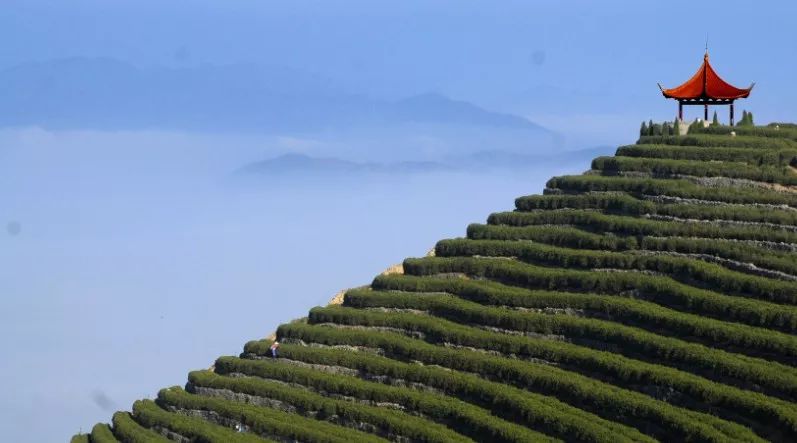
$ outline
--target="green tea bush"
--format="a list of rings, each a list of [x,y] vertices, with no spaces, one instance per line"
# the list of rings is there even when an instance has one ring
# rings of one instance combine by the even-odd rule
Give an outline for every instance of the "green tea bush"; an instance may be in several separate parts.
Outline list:
[[[388,327],[424,333],[425,341],[437,344],[448,344],[500,352],[504,354],[537,359],[554,363],[572,372],[562,377],[577,377],[573,373],[579,373],[587,377],[599,376],[617,386],[629,389],[645,391],[652,386],[658,386],[663,389],[673,389],[690,397],[679,401],[675,398],[669,400],[683,407],[699,410],[710,407],[714,413],[726,417],[740,416],[757,419],[756,428],[765,429],[777,421],[780,432],[797,437],[797,407],[792,404],[756,393],[724,385],[672,368],[631,359],[609,352],[598,351],[564,342],[508,335],[462,325],[438,318],[407,313],[386,313],[341,307],[313,308],[310,313],[310,323],[332,323],[348,325]],[[694,405],[694,400],[704,403],[706,407]]]
[[[429,293],[448,293],[463,299],[484,305],[514,307],[533,309],[573,309],[586,311],[584,315],[602,318],[643,329],[662,335],[700,342],[709,346],[747,355],[783,362],[797,367],[797,338],[793,335],[756,327],[714,319],[675,310],[646,301],[621,296],[555,291],[532,290],[506,285],[491,281],[460,278],[441,278],[405,275],[380,275],[373,280],[372,287],[376,290],[390,290]]]
[[[152,400],[138,400],[133,405],[133,415],[136,421],[149,428],[164,428],[197,442],[206,443],[226,442],[235,443],[262,443],[264,439],[250,433],[238,433],[231,429],[210,423],[200,418],[188,416],[166,411],[157,406]]]
[[[669,435],[680,440],[723,440],[730,437],[760,441],[758,437],[746,428],[709,415],[678,408],[640,393],[624,389],[548,365],[534,364],[521,360],[502,358],[478,352],[447,348],[430,344],[393,333],[330,328],[321,326],[291,324],[279,326],[277,333],[279,337],[291,337],[310,342],[333,345],[342,344],[379,348],[395,358],[420,361],[428,365],[439,365],[457,370],[475,373],[484,377],[545,394],[552,395],[609,419],[626,423],[641,421],[647,424],[646,431],[658,435]],[[660,428],[657,434],[653,426]]]
[[[601,171],[605,174],[616,175],[621,172],[629,171],[650,173],[659,176],[667,176],[684,175],[706,177],[725,177],[791,185],[797,184],[797,175],[784,166],[755,166],[740,162],[712,162],[676,159],[623,157],[598,157],[592,161],[592,169]]]
[[[778,271],[797,276],[797,258],[793,252],[768,250],[735,241],[719,239],[707,239],[676,237],[644,237],[638,242],[639,248],[643,250],[677,252],[687,254],[707,254],[731,260],[754,264],[760,268]]]
[[[367,442],[383,442],[384,440],[376,436],[352,429],[339,426],[326,422],[303,417],[285,412],[243,403],[212,397],[207,397],[191,394],[178,387],[173,387],[159,391],[157,403],[179,409],[212,411],[223,417],[240,421],[250,428],[252,433],[265,436],[276,436],[280,438],[300,441],[335,442],[345,443],[353,440]]]
[[[515,200],[517,211],[531,211],[539,209],[600,209],[609,213],[631,215],[656,214],[693,219],[759,222],[797,226],[797,211],[786,208],[776,208],[731,204],[716,205],[696,203],[655,203],[651,201],[641,200],[624,193],[602,192],[572,195],[537,195],[520,197]]]
[[[778,271],[797,276],[797,256],[787,251],[776,251],[759,246],[737,241],[713,238],[704,238],[669,236],[664,237],[621,235],[612,233],[598,234],[575,227],[567,226],[529,225],[522,228],[523,234],[521,240],[525,240],[559,246],[582,249],[594,249],[612,251],[644,250],[652,251],[675,252],[682,254],[702,254],[745,263],[751,263],[762,269]],[[500,227],[473,225],[471,238],[488,239],[504,239],[514,234],[508,233]],[[509,256],[518,256],[516,252],[509,253],[521,246],[507,242],[507,248]]]
[[[574,209],[599,209],[622,213],[627,213],[637,214],[655,211],[656,204],[649,201],[641,200],[622,192],[602,192],[600,193],[590,193],[574,195],[570,194],[552,195],[532,195],[520,197],[515,200],[516,209],[520,211],[545,210],[569,208]]]
[[[707,132],[702,128],[698,128],[696,133],[691,127],[689,135],[683,136],[644,136],[639,138],[638,144],[659,144],[685,146],[697,146],[710,148],[719,147],[747,148],[752,149],[784,149],[797,147],[794,140],[787,137],[762,137],[745,134],[741,131],[728,127],[721,127],[717,128],[711,128],[711,132]],[[737,132],[737,136],[729,136],[731,131]]]
[[[373,402],[399,404],[405,409],[432,419],[436,422],[455,426],[459,432],[477,441],[513,442],[530,441],[551,441],[552,438],[522,426],[500,419],[487,410],[445,395],[369,382],[351,376],[327,373],[294,365],[279,364],[279,362],[248,360],[231,357],[222,357],[215,362],[215,371],[219,374],[241,374],[309,387],[318,392]],[[246,384],[247,392],[270,397],[271,389],[260,390],[261,383],[255,379],[243,378],[227,379],[206,371],[200,371],[189,374],[189,381],[200,386],[222,388],[227,385],[239,392],[238,386],[243,380]],[[460,439],[459,435],[453,435],[452,440]],[[397,432],[408,438],[408,433]]]
[[[738,380],[736,386],[743,387],[750,383],[764,387],[768,391],[768,395],[781,396],[790,401],[797,398],[797,369],[759,359],[749,358],[645,331],[604,320],[566,315],[555,315],[533,312],[519,312],[503,308],[486,306],[449,295],[418,294],[360,290],[349,290],[343,306],[362,309],[374,307],[423,310],[431,314],[460,324],[486,326],[523,332],[564,335],[568,339],[585,339],[583,346],[599,349],[606,343],[616,345],[620,354],[678,368],[704,377],[721,381],[728,377]],[[590,343],[593,339],[600,343]]]
[[[660,220],[619,216],[586,210],[564,210],[492,213],[488,219],[488,225],[472,224],[467,227],[468,238],[479,239],[524,240],[529,235],[536,235],[523,228],[536,225],[573,225],[597,232],[610,232],[622,235],[702,237],[709,238],[781,242],[797,244],[797,232],[785,230],[775,227],[755,225],[744,225]]]
[[[128,443],[168,443],[170,440],[150,429],[144,428],[133,420],[129,413],[119,411],[114,414],[112,419],[114,435],[121,441]]]
[[[398,435],[413,441],[434,442],[463,442],[471,440],[440,424],[434,423],[399,411],[356,403],[344,400],[332,399],[307,390],[254,378],[224,377],[209,371],[194,371],[189,374],[189,387],[200,386],[209,388],[226,390],[276,400],[294,407],[303,415],[312,417],[318,420],[323,420],[333,417],[337,417],[348,423],[355,424],[366,423],[374,426],[380,436]]]
[[[784,127],[780,129],[775,129],[774,127],[762,126],[742,126],[732,127],[726,126],[714,127],[710,127],[704,128],[699,128],[695,133],[702,134],[726,135],[733,131],[739,136],[750,136],[761,139],[786,139],[792,141],[797,140],[797,130],[792,128]]]
[[[702,283],[706,286],[726,293],[746,296],[779,303],[797,304],[797,285],[792,281],[784,281],[755,276],[729,270],[721,266],[690,258],[665,255],[647,255],[591,250],[564,248],[529,242],[511,242],[496,240],[481,240],[453,239],[438,242],[435,249],[437,256],[447,257],[464,256],[515,257],[533,263],[541,263],[566,268],[605,268],[646,270],[669,274],[675,278],[689,283],[693,280]]]
[[[601,272],[541,267],[504,259],[460,257],[428,257],[420,259],[406,259],[403,264],[404,272],[411,275],[431,275],[449,273],[463,273],[474,277],[491,279],[504,283],[534,289],[551,289],[614,294],[624,294],[645,299],[680,310],[709,316],[727,321],[733,321],[791,333],[797,331],[797,307],[789,306],[731,296],[689,286],[666,277],[627,272]]]
[[[113,434],[109,425],[102,423],[97,423],[92,429],[90,436],[90,441],[93,443],[114,443],[119,442]]]
[[[695,184],[687,180],[679,179],[664,179],[625,177],[612,177],[593,175],[561,176],[550,179],[545,186],[549,188],[558,189],[567,192],[619,191],[650,195],[658,195],[732,203],[740,203],[745,204],[754,203],[797,206],[797,194],[793,194],[760,188],[746,188],[729,186],[713,187],[707,187]]]
[[[690,203],[658,204],[655,211],[656,214],[689,219],[723,220],[766,223],[793,226],[797,226],[797,211],[785,208],[781,209],[763,207],[739,205],[706,205]]]
[[[654,441],[634,429],[622,424],[604,419],[598,416],[567,404],[553,397],[539,394],[508,385],[495,382],[474,374],[451,370],[438,366],[407,363],[363,352],[347,352],[334,349],[312,348],[287,344],[281,350],[286,358],[312,364],[333,365],[357,370],[361,374],[398,379],[427,386],[459,399],[491,410],[495,415],[524,424],[530,428],[541,429],[553,435],[560,435],[568,441]],[[248,342],[244,350],[245,354],[266,355],[270,343],[263,341]]]
[[[638,145],[620,146],[616,152],[616,156],[639,158],[653,158],[679,160],[687,160],[707,162],[717,161],[726,162],[743,162],[751,165],[768,166],[780,166],[788,164],[797,156],[797,149],[792,148],[784,149],[762,149],[756,150],[744,148],[721,147],[710,148],[691,146],[681,146],[636,144]]]

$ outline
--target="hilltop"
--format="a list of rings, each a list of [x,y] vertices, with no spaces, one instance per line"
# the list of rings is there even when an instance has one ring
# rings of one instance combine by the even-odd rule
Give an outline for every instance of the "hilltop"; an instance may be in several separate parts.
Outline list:
[[[275,333],[282,345],[278,359],[269,358],[270,339],[249,341],[240,355],[219,357],[210,369],[190,372],[185,386],[162,389],[155,400],[135,401],[131,412],[116,412],[109,424],[97,424],[89,435],[75,435],[74,442],[135,441],[422,441],[429,442],[474,441],[795,441],[797,437],[797,144],[797,127],[784,125],[691,127],[687,136],[645,133],[635,144],[619,147],[614,156],[597,157],[585,174],[550,178],[544,194],[517,197],[514,211],[489,214],[486,223],[468,225],[466,238],[442,239],[427,257],[406,259],[400,267],[376,277],[369,286],[349,290],[332,305],[310,309],[308,317],[281,325]]]

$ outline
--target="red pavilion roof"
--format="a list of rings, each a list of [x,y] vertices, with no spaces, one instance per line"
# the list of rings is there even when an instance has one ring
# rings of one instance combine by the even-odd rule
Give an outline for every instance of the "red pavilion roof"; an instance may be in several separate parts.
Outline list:
[[[748,97],[754,85],[754,82],[749,88],[741,89],[736,87],[724,81],[714,70],[709,62],[708,52],[706,52],[703,63],[696,73],[688,80],[679,86],[669,89],[664,89],[659,85],[664,97],[681,100],[699,100],[697,99],[730,100]]]

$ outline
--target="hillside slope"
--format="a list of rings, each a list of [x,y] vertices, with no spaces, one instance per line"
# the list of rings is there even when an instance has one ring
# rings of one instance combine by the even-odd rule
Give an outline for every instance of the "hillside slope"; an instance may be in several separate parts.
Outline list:
[[[161,390],[156,401],[136,401],[131,412],[116,412],[110,425],[101,424],[73,441],[340,441],[607,441],[797,441],[797,174],[792,167],[797,157],[797,129],[784,127],[748,127],[716,127],[694,130],[687,136],[642,136],[637,144],[619,148],[615,157],[596,158],[587,174],[551,178],[544,194],[517,198],[515,211],[490,214],[486,224],[469,225],[466,238],[440,240],[431,256],[404,260],[402,273],[381,274],[367,287],[347,291],[342,304],[313,308],[305,319],[280,326],[276,334],[282,344],[278,359],[269,358],[270,340],[250,341],[239,356],[219,357],[212,369],[190,372],[186,386]]]

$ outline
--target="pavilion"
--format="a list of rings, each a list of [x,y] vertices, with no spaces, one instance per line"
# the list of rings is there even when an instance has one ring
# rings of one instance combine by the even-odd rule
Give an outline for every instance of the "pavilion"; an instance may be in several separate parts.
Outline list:
[[[745,89],[738,88],[724,81],[714,70],[709,61],[708,51],[706,51],[702,65],[691,78],[679,86],[669,89],[664,89],[660,84],[658,85],[664,97],[679,101],[678,118],[683,121],[683,105],[704,105],[704,119],[708,121],[708,105],[730,105],[730,124],[734,125],[734,100],[748,97],[755,83]]]

